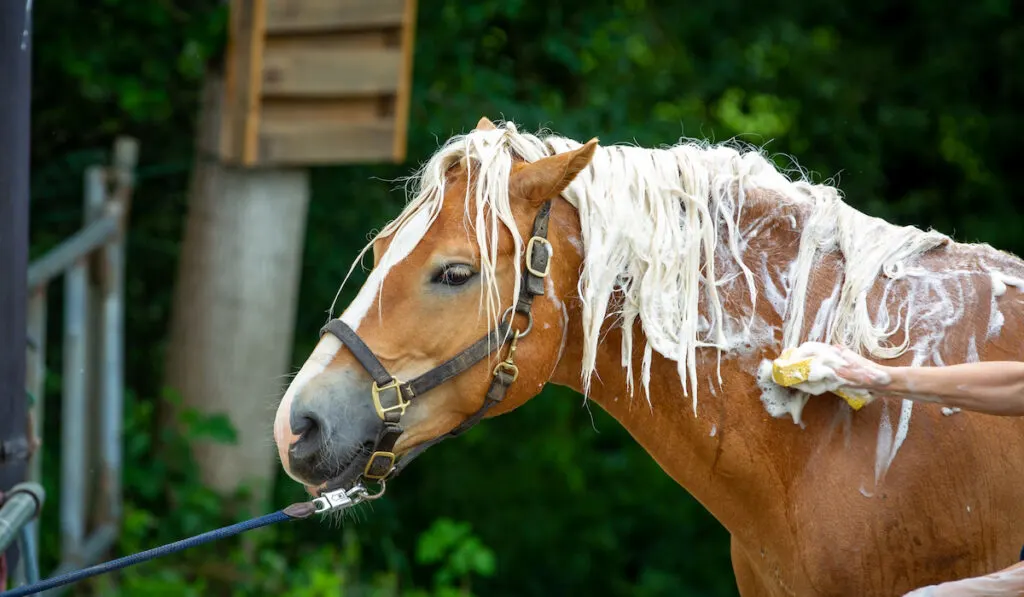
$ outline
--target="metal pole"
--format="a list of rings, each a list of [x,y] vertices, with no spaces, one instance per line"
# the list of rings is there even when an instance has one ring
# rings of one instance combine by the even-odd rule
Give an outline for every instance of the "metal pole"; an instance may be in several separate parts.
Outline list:
[[[22,528],[19,539],[19,547],[24,556],[22,559],[23,564],[22,569],[22,574],[25,584],[31,584],[39,581],[38,556],[37,544],[38,526],[35,520],[31,520]]]
[[[28,270],[29,287],[33,288],[43,285],[62,274],[84,255],[88,254],[100,247],[118,232],[118,223],[116,219],[109,217],[104,217],[83,228],[41,257],[31,263]]]
[[[85,525],[84,511],[86,415],[85,384],[86,349],[85,322],[87,286],[87,257],[83,257],[66,273],[64,300],[64,357],[61,423],[61,489],[59,497],[62,544],[62,556],[65,561],[76,558],[84,541]]]
[[[103,320],[100,434],[102,438],[101,459],[102,464],[101,497],[105,502],[106,518],[103,522],[119,528],[122,511],[122,450],[124,383],[124,290],[125,246],[131,197],[134,185],[134,177],[138,156],[138,142],[130,138],[119,138],[115,144],[113,173],[116,184],[115,192],[107,204],[110,216],[120,221],[119,234],[105,245],[103,253]]]
[[[6,500],[0,508],[0,552],[7,549],[20,534],[24,526],[37,516],[41,510],[45,497],[45,493],[42,487],[35,483],[22,483],[15,486],[7,496]]]
[[[85,430],[83,443],[84,469],[89,472],[84,477],[83,492],[84,526],[85,530],[83,542],[87,541],[90,530],[97,524],[96,517],[104,507],[102,495],[97,495],[103,472],[100,447],[105,440],[98,423],[102,417],[100,401],[102,377],[102,302],[103,249],[115,238],[112,236],[86,260],[87,270],[84,329],[85,337],[85,362],[83,383],[85,404]],[[102,218],[108,193],[106,168],[102,165],[91,165],[84,171],[83,206],[83,228]]]
[[[44,386],[46,366],[47,302],[47,286],[30,289],[28,309],[28,333],[30,345],[28,352],[26,371],[26,388],[32,400],[31,415],[33,437],[28,438],[30,442],[34,442],[38,448],[42,441],[44,420]],[[42,484],[42,450],[38,449],[32,454],[29,473],[29,480]]]
[[[28,480],[42,484],[42,465],[43,453],[42,446],[45,415],[45,407],[44,385],[46,369],[47,300],[47,284],[39,287],[30,290],[30,298],[28,308],[28,331],[30,343],[26,379],[27,390],[33,398],[30,415],[30,419],[32,423],[29,440],[35,447],[30,462]],[[39,525],[31,525],[32,545],[38,545],[39,540],[38,531]],[[35,561],[25,563],[34,567],[39,564]]]
[[[7,490],[26,478],[29,445],[26,437],[27,405],[25,384],[26,362],[26,325],[29,210],[29,137],[31,70],[31,2],[0,1],[0,490]],[[17,549],[7,552],[9,566],[16,567],[18,558]],[[7,551],[8,545],[4,544],[0,551]]]

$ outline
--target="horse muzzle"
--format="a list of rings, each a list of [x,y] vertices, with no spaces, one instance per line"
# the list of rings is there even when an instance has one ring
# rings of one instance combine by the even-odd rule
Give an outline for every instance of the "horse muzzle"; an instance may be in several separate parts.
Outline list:
[[[333,484],[354,482],[363,471],[372,452],[380,430],[380,421],[367,394],[368,382],[360,372],[325,370],[313,378],[293,396],[287,416],[288,433],[277,441],[285,443],[280,451],[286,469],[292,477],[306,485],[317,487],[329,481]]]

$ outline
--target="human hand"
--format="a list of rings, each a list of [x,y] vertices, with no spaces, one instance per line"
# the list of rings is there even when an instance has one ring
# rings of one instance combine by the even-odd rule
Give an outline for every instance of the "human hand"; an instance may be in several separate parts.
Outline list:
[[[872,361],[842,346],[833,345],[844,364],[834,367],[835,373],[852,387],[868,390],[877,390],[886,387],[891,381],[891,375],[887,372],[887,368]]]

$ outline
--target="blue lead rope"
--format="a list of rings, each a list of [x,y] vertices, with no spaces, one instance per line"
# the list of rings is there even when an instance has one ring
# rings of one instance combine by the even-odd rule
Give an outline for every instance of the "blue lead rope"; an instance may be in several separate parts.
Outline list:
[[[56,587],[76,582],[86,578],[120,569],[206,543],[279,522],[307,518],[314,513],[314,506],[311,502],[295,503],[282,510],[211,531],[172,543],[48,579],[1,593],[0,597],[21,597],[38,593]]]

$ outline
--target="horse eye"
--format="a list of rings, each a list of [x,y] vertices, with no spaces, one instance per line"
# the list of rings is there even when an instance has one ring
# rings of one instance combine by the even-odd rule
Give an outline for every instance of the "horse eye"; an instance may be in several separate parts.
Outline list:
[[[461,286],[473,278],[477,274],[469,265],[461,264],[451,264],[443,267],[436,273],[432,281],[437,284],[441,284],[449,286]]]

